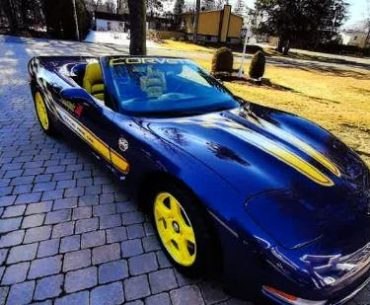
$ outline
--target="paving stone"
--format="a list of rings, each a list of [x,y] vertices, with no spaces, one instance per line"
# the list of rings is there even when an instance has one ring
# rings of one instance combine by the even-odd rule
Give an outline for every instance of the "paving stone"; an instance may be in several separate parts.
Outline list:
[[[90,218],[92,214],[92,208],[90,207],[77,207],[79,208],[74,208],[73,211],[72,218],[73,220],[77,220],[81,219]]]
[[[15,202],[16,196],[3,196],[1,197],[0,198],[0,207],[4,207],[12,205]]]
[[[173,305],[191,304],[194,305],[203,305],[204,303],[200,291],[198,287],[194,285],[190,286],[185,286],[171,291],[170,294]]]
[[[127,232],[125,227],[115,227],[117,228],[108,229],[106,230],[107,238],[107,242],[109,243],[113,243],[123,241],[127,239]]]
[[[80,235],[75,235],[73,236],[65,237],[61,239],[60,250],[61,253],[69,252],[77,250],[81,249],[80,248]]]
[[[56,182],[39,182],[41,183],[36,183],[33,188],[34,193],[35,192],[40,191],[51,191],[55,189],[56,187]],[[39,172],[42,173],[42,172],[43,171]]]
[[[89,268],[77,270],[78,271],[71,271],[66,274],[65,284],[64,288],[67,293],[75,292],[81,290],[87,289],[93,287],[97,285],[97,268],[95,267],[89,267]]]
[[[56,238],[63,237],[71,235],[73,235],[74,229],[74,221],[70,221],[70,222],[61,223],[54,225],[52,232],[52,238]]]
[[[11,264],[20,262],[24,261],[28,261],[33,259],[35,258],[38,245],[37,243],[33,243],[35,244],[24,245],[18,246],[11,248],[7,261],[7,264]]]
[[[213,304],[218,303],[224,301],[228,299],[228,297],[223,291],[222,286],[217,283],[207,282],[203,282],[199,285],[202,293],[203,298],[206,304]]]
[[[121,226],[121,217],[119,214],[115,214],[113,215],[109,215],[101,216],[100,219],[100,229],[105,229],[110,228],[117,227]]]
[[[55,301],[55,305],[88,305],[90,304],[89,299],[89,292],[87,291],[83,291],[76,293],[67,295],[61,298],[56,299]]]
[[[147,296],[150,295],[150,290],[148,280],[146,275],[142,275],[140,276],[132,277],[124,281],[124,288],[126,300],[131,301],[129,300],[134,300],[142,298]]]
[[[95,288],[91,291],[91,305],[109,305],[122,304],[124,301],[124,294],[121,282],[116,282],[114,283],[102,286]]]
[[[24,212],[26,208],[26,205],[17,205],[15,206],[10,206],[6,208],[2,216],[2,218],[6,218],[11,217],[21,216]]]
[[[0,249],[0,265],[1,267],[4,263],[6,259],[8,253],[8,249]],[[0,278],[1,280],[1,276]]]
[[[33,214],[35,215],[30,215],[23,218],[22,227],[23,228],[28,228],[41,226],[43,223],[45,216],[44,214]]]
[[[123,213],[122,216],[122,224],[125,225],[130,225],[134,224],[143,223],[144,221],[144,216],[141,212],[136,211],[134,212]]]
[[[93,258],[92,260],[94,265],[103,263],[120,259],[121,255],[120,254],[120,245],[117,243],[113,244],[93,248],[92,255],[93,253]]]
[[[90,195],[97,195],[101,194],[102,190],[101,186],[100,185],[96,186],[92,185],[94,186],[89,186],[85,187],[85,194]]]
[[[144,305],[144,302],[140,300],[135,300],[137,301],[127,302],[126,301],[125,305]]]
[[[59,296],[62,292],[63,280],[64,276],[60,274],[61,275],[57,275],[43,278],[37,281],[34,297],[35,300],[44,300],[50,298]]]
[[[120,261],[116,261],[100,265],[98,270],[99,276],[99,283],[102,284],[119,280],[121,280],[128,277],[128,267],[126,261],[122,260]]]
[[[63,194],[64,190],[63,189],[59,189],[59,190],[50,191],[46,192],[43,192],[42,199],[43,201],[52,200],[62,199],[63,198]]]
[[[145,305],[172,305],[169,295],[166,293],[162,293],[156,295],[150,296],[145,299]]]
[[[15,203],[16,204],[25,204],[32,203],[40,201],[41,197],[41,192],[36,192],[34,193],[27,193],[18,195],[17,199]]]
[[[9,285],[25,281],[30,264],[29,262],[24,262],[22,263],[14,264],[7,267],[5,271],[5,273],[2,280],[2,285]]]
[[[78,234],[86,232],[93,231],[97,230],[99,226],[99,220],[96,216],[96,218],[82,219],[77,221],[76,224],[75,229],[75,233]]]
[[[157,270],[158,268],[158,264],[156,259],[156,255],[153,253],[148,253],[142,255],[131,257],[129,260],[129,266],[130,274],[135,275],[146,273]]]
[[[168,258],[167,257],[163,252],[164,251],[159,251],[157,253],[156,252],[157,258],[160,268],[165,268],[172,267],[172,265]]]
[[[60,255],[56,256],[39,259],[33,260],[31,264],[30,270],[28,276],[29,279],[33,279],[50,275],[56,274],[60,272],[62,264],[62,257],[63,256]]]
[[[153,225],[150,223],[146,222],[145,224],[144,222],[144,228],[145,234],[146,236],[150,236],[155,235],[155,231]]]
[[[139,239],[135,239],[133,240],[129,240],[121,242],[122,256],[125,257],[125,258],[135,256],[143,253],[143,249],[141,240]]]
[[[3,286],[2,288],[0,285],[0,305],[5,305],[5,302],[9,292],[9,287]]]
[[[13,191],[13,195],[16,194],[22,194],[31,192],[32,186],[33,185],[20,185],[15,187],[14,187]]]
[[[149,274],[149,281],[152,293],[155,294],[165,291],[169,291],[170,290],[178,287],[177,283],[176,278],[172,269],[165,269],[163,270],[157,271]]]
[[[64,255],[63,268],[64,272],[72,270],[80,269],[91,265],[91,251],[87,249],[86,250],[82,250],[73,252],[69,252]]]
[[[51,211],[52,207],[52,201],[44,201],[40,202],[34,203],[27,205],[26,214],[26,215],[37,214]]]
[[[50,239],[52,240],[47,240],[40,242],[40,243],[37,256],[39,258],[50,256],[52,256],[58,254],[60,240],[58,239]]]
[[[69,221],[70,219],[71,221],[71,209],[64,209],[62,210],[55,211],[49,212],[47,213],[45,221],[45,224],[55,224]]]
[[[84,195],[84,188],[82,187],[75,187],[73,188],[66,188],[64,192],[64,196],[67,197],[79,197]]]
[[[127,231],[128,239],[130,239],[141,238],[145,236],[144,230],[142,225],[140,224],[137,224],[133,225],[127,226]]]
[[[113,204],[109,204],[94,206],[93,209],[93,215],[96,216],[102,216],[111,215],[116,213],[116,208],[115,204],[111,203]]]
[[[53,208],[53,210],[57,210],[74,208],[77,207],[78,199],[77,197],[72,197],[70,198],[58,199],[54,201]]]
[[[19,231],[14,231],[6,234],[2,234],[1,238],[0,239],[0,248],[9,247],[21,244],[25,234],[24,230],[17,230]]]
[[[112,194],[101,194],[99,198],[99,202],[102,206],[103,205],[114,203],[114,195]]]
[[[99,230],[101,231],[96,231],[84,233],[82,234],[81,247],[84,248],[89,248],[94,247],[101,246],[105,244],[105,231],[103,230]]]
[[[143,245],[145,252],[155,251],[156,250],[160,250],[161,248],[159,241],[157,237],[158,236],[150,236],[148,237],[144,237],[142,240]]]
[[[14,218],[2,219],[0,221],[0,234],[9,232],[14,231],[20,228],[21,220],[22,222],[22,217],[18,217]]]
[[[11,286],[6,305],[22,305],[27,304],[31,302],[35,283],[34,281],[28,281]]]
[[[50,300],[45,300],[47,301],[34,302],[28,305],[52,305],[52,301]]]
[[[27,229],[24,240],[24,243],[31,243],[39,241],[41,241],[49,239],[51,234],[51,226],[42,226],[40,227],[39,227]]]

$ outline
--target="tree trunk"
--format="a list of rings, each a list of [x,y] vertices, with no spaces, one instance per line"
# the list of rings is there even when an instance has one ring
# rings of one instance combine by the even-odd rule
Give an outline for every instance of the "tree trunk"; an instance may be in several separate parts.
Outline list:
[[[128,3],[129,8],[130,24],[130,55],[146,55],[147,50],[146,49],[146,5],[145,0],[129,0]]]
[[[11,34],[16,32],[18,28],[17,17],[15,12],[15,8],[14,4],[12,0],[5,0],[4,6],[4,10],[6,14],[8,21]]]
[[[277,49],[276,49],[279,53],[283,53],[284,43],[284,39],[281,37],[279,37]]]
[[[288,55],[290,48],[290,41],[288,40],[286,40],[285,43],[283,50],[283,54],[286,55]]]
[[[193,27],[193,42],[196,43],[197,43],[198,39],[198,27],[199,23],[200,7],[200,0],[196,0],[196,9],[194,22]]]

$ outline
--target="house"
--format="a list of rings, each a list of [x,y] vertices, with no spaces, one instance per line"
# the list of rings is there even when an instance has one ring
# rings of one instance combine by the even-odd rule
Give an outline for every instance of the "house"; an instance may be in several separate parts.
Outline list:
[[[95,12],[94,13],[94,28],[98,31],[104,31],[123,32],[127,32],[129,27],[128,15],[122,14],[123,15],[97,11]]]
[[[358,30],[347,30],[339,34],[340,35],[342,40],[342,44],[345,45],[360,47],[363,47],[369,43],[367,40],[368,39],[368,35],[366,32]]]
[[[219,10],[205,11],[200,12],[198,24],[198,41],[218,43],[239,44],[241,40],[241,32],[243,25],[243,17],[237,15],[231,12],[231,5],[225,5],[223,9]],[[182,24],[182,28],[190,41],[193,35],[195,14],[194,12],[188,12],[181,15]]]

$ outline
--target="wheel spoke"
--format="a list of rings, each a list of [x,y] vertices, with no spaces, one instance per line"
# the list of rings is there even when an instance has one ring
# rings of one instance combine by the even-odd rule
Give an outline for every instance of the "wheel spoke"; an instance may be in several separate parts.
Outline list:
[[[184,239],[189,242],[193,243],[195,246],[195,237],[192,228],[186,225],[181,227],[181,233]]]

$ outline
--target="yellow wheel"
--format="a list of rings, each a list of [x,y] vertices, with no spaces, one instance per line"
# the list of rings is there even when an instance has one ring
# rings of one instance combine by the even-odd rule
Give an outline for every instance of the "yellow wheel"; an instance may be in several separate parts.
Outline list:
[[[50,126],[50,124],[47,109],[44,101],[42,96],[40,92],[36,92],[35,97],[35,103],[36,111],[40,124],[43,129],[43,130],[48,131]]]
[[[188,267],[194,264],[197,256],[197,246],[195,234],[190,220],[186,212],[178,200],[171,194],[167,192],[161,192],[154,198],[154,218],[157,230],[162,243],[168,253],[175,262],[182,266]]]
[[[189,277],[197,277],[206,273],[214,273],[219,271],[221,264],[218,238],[206,211],[202,204],[186,186],[176,181],[161,178],[151,185],[146,191],[150,199],[151,214],[153,218],[154,225],[159,237],[160,242],[163,250],[173,265],[182,273]]]

